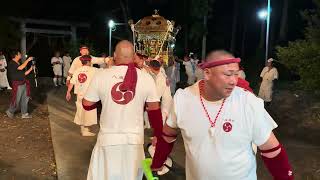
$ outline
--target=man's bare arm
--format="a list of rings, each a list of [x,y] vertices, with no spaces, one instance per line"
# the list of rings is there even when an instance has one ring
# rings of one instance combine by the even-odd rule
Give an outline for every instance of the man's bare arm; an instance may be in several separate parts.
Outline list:
[[[22,63],[17,69],[19,70],[23,70],[28,64],[32,59],[33,61],[33,57],[30,57]]]

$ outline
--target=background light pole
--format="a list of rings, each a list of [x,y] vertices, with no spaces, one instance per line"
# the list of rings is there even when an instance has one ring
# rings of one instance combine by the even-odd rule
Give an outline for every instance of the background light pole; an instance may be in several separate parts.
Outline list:
[[[261,19],[266,20],[267,27],[266,28],[266,42],[265,46],[266,44],[265,53],[265,61],[266,63],[268,58],[269,44],[269,39],[270,25],[270,21],[271,7],[270,0],[268,0],[268,4],[266,9],[263,9],[258,12],[258,17]]]
[[[109,33],[109,56],[112,56],[112,47],[111,43],[112,39],[112,31],[115,31],[116,30],[116,26],[119,25],[128,25],[125,23],[116,23],[112,20],[110,20],[108,21]]]
[[[112,56],[111,51],[111,46],[112,32],[115,27],[115,24],[113,20],[109,20],[108,24],[109,30],[109,56],[111,57]]]

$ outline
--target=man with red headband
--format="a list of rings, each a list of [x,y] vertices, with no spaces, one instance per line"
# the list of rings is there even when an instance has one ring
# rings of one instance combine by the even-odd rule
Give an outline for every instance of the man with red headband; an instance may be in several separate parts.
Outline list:
[[[82,100],[84,96],[84,94],[87,90],[90,83],[93,77],[97,70],[95,67],[91,67],[91,61],[92,59],[90,55],[85,55],[80,57],[80,61],[82,62],[83,66],[78,69],[74,72],[74,76],[71,78],[66,95],[66,99],[68,102],[71,98],[71,93],[70,93],[74,85],[74,94],[77,94],[76,107],[77,109],[76,114],[73,122],[81,126],[81,135],[84,136],[94,136],[95,134],[89,131],[88,125],[89,126],[93,126],[91,125],[97,124],[97,109],[95,109],[88,111],[84,110],[82,106]]]
[[[236,86],[238,78],[239,65],[240,59],[225,51],[220,50],[211,52],[204,63],[199,65],[204,71],[204,79],[183,90],[179,89],[176,93],[173,102],[172,111],[163,128],[163,133],[161,137],[157,139],[156,150],[152,165],[153,170],[158,170],[162,168],[164,161],[167,157],[172,149],[177,133],[176,128],[180,128],[184,142],[186,153],[186,180],[203,180],[207,179],[224,180],[256,180],[256,159],[251,146],[251,142],[257,145],[264,163],[275,180],[290,180],[294,179],[285,149],[279,142],[272,131],[277,126],[271,117],[264,108],[263,101],[250,92]]]
[[[102,106],[102,110],[100,118],[100,129],[95,146],[92,153],[87,179],[90,180],[104,180],[109,179],[114,180],[119,179],[123,180],[142,179],[143,174],[142,172],[141,163],[144,158],[144,138],[143,115],[145,103],[147,106],[149,117],[154,128],[154,133],[158,138],[162,131],[162,118],[155,84],[151,76],[135,67],[134,60],[134,51],[132,43],[128,41],[122,41],[117,44],[114,54],[114,59],[115,65],[102,71],[98,71],[91,82],[82,102],[84,109],[89,110],[96,108],[96,103],[101,100]]]
[[[81,64],[80,58],[81,56],[90,54],[89,52],[89,48],[87,46],[83,45],[81,45],[80,48],[80,56],[79,56],[74,59],[68,72],[67,83],[67,87],[70,82],[70,80],[75,71],[76,70],[81,67],[82,67],[82,62]],[[96,64],[109,64],[110,62],[109,63],[110,58],[106,57],[97,57],[91,56],[92,60],[91,61],[91,65]]]

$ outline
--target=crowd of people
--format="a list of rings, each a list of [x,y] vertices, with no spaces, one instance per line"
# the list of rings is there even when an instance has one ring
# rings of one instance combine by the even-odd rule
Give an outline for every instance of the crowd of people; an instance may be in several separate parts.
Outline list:
[[[168,172],[172,166],[172,160],[169,156],[180,129],[184,143],[186,154],[186,180],[199,180],[212,179],[223,180],[228,179],[253,180],[257,179],[256,170],[256,152],[254,147],[259,148],[259,154],[273,178],[277,180],[292,180],[294,176],[285,150],[272,131],[278,126],[265,109],[264,102],[270,103],[272,95],[272,82],[279,77],[277,69],[272,66],[273,59],[269,59],[267,65],[261,73],[262,83],[259,93],[259,97],[255,96],[247,81],[243,69],[239,66],[241,59],[224,50],[211,51],[203,61],[198,60],[194,53],[190,53],[180,60],[176,57],[169,59],[166,66],[161,57],[151,58],[141,53],[135,52],[131,42],[124,40],[117,44],[113,57],[91,57],[88,46],[82,45],[79,51],[80,55],[72,61],[67,52],[61,59],[59,51],[55,53],[51,60],[54,74],[53,82],[55,87],[65,83],[67,87],[66,100],[71,101],[73,88],[76,95],[76,113],[73,122],[80,126],[80,132],[82,136],[96,136],[89,127],[98,123],[97,106],[101,105],[100,127],[95,146],[92,152],[87,178],[89,180],[119,179],[123,180],[142,179],[143,174],[140,162],[145,158],[144,146],[144,128],[153,128],[152,145],[147,149],[153,159],[151,167],[159,176]],[[22,63],[20,51],[13,51],[7,66],[8,73],[11,83],[10,87],[8,82],[5,87],[12,88],[12,93],[9,109],[5,112],[12,119],[19,106],[23,118],[32,118],[28,113],[28,103],[30,95],[30,84],[26,77],[33,70],[33,66],[26,70],[27,65],[33,58],[29,58]],[[178,88],[182,66],[185,68],[187,86],[184,90]],[[0,71],[6,67],[0,54]],[[3,85],[3,75],[0,74],[0,84]],[[100,68],[92,67],[96,63]]]

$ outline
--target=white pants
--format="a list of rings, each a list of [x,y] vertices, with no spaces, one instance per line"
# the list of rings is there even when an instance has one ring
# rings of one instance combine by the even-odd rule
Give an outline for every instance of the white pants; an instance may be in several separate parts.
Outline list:
[[[195,73],[189,72],[187,71],[186,73],[188,77],[188,83],[189,85],[193,85],[195,82],[196,78],[194,74]]]
[[[74,124],[75,123],[79,125],[86,126],[90,126],[96,124],[97,124],[97,109],[92,109],[94,110],[87,111],[83,108],[82,103],[83,96],[77,95],[76,108],[76,112],[74,120]]]
[[[0,88],[3,87],[10,87],[9,82],[8,84],[7,74],[7,70],[3,71],[5,72],[0,72]]]
[[[87,180],[142,180],[143,172],[141,162],[145,157],[144,152],[143,145],[129,145],[127,144],[123,145],[119,145],[101,146],[98,144],[96,144],[93,150],[88,171]]]
[[[71,67],[68,67],[64,66],[63,75],[66,79],[68,76],[68,72],[70,68]]]
[[[258,96],[264,100],[266,102],[270,102],[272,101],[272,97],[273,89],[272,91],[273,85],[273,81],[263,80],[260,87],[259,91]]]
[[[62,76],[62,66],[60,65],[54,65],[53,67],[53,71],[55,76]]]

